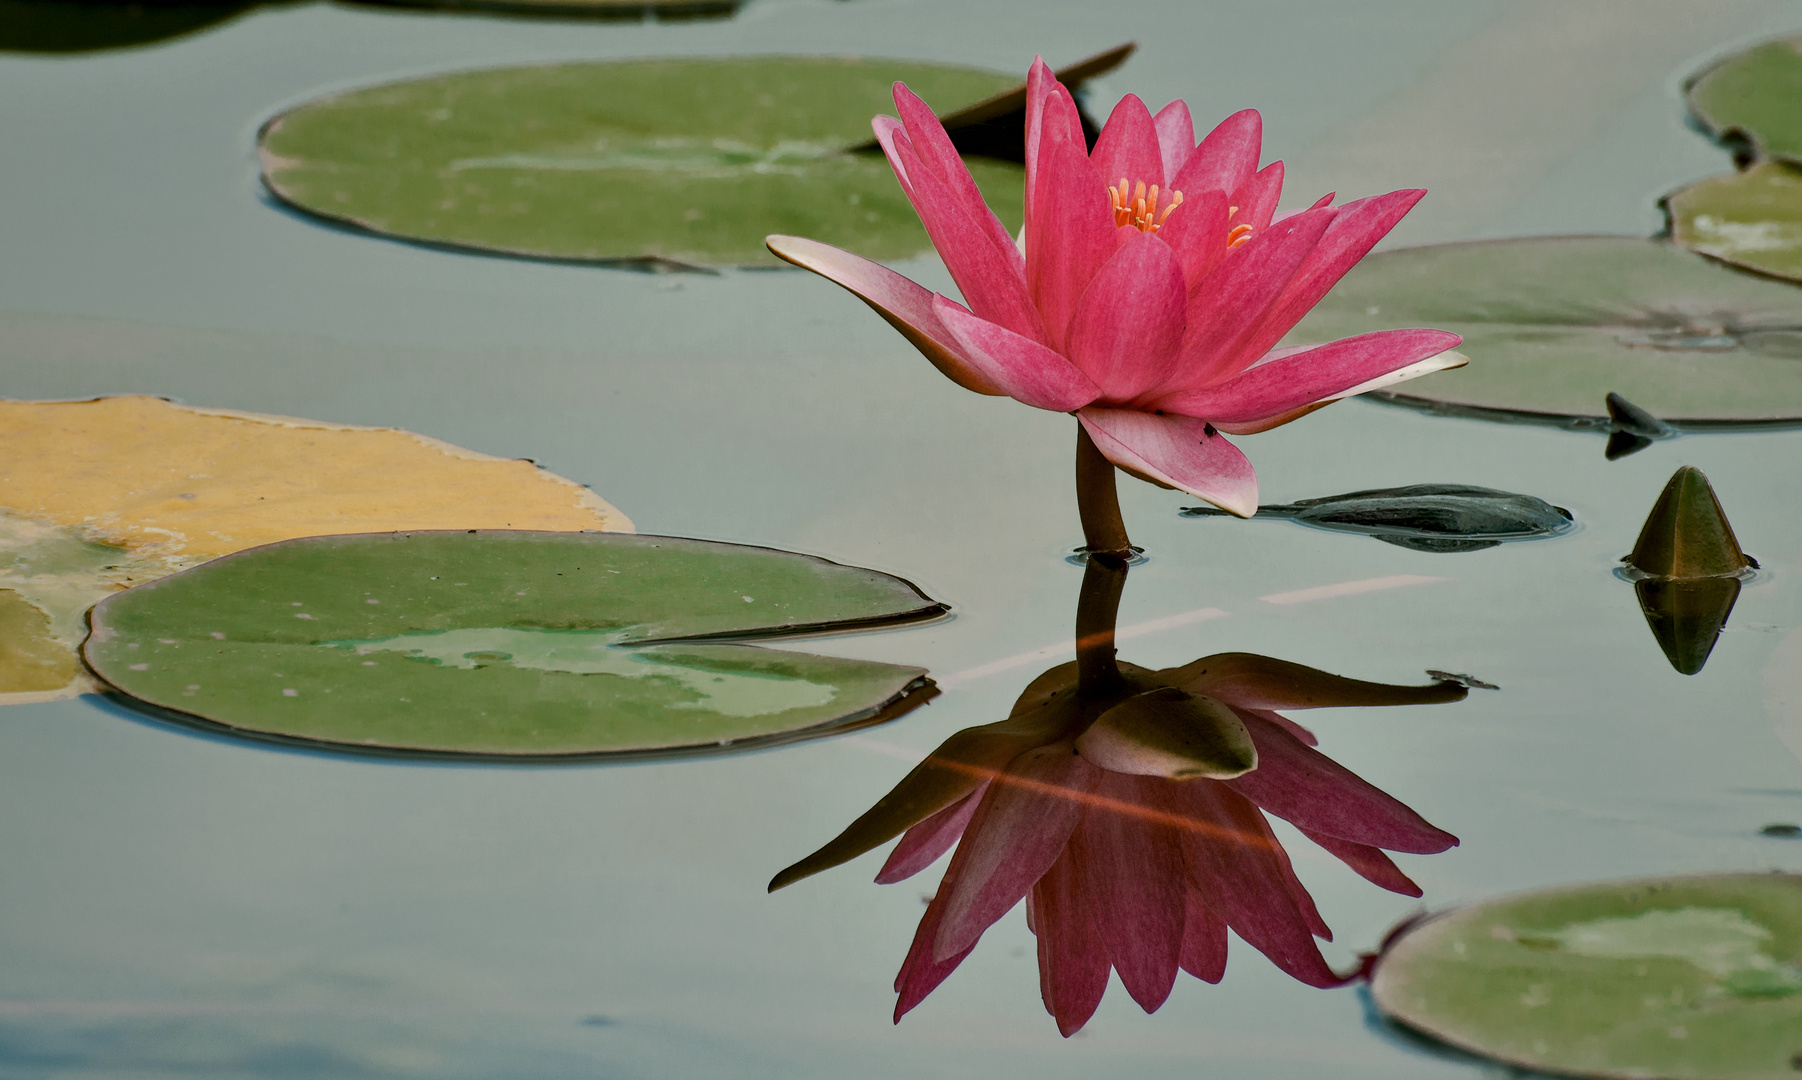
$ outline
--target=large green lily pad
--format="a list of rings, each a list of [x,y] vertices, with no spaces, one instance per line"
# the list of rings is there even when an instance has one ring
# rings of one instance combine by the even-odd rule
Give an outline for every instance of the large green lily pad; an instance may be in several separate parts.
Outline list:
[[[1742,874],[1590,885],[1529,894],[1462,909],[1428,920],[1405,932],[1379,959],[1371,981],[1376,1003],[1391,1019],[1468,1051],[1531,1069],[1578,1076],[1696,1080],[1794,1080],[1802,1050],[1802,875]]]
[[[259,138],[264,180],[277,197],[308,212],[403,239],[533,257],[602,262],[645,260],[704,265],[779,265],[762,247],[767,233],[806,235],[878,259],[907,258],[931,247],[882,154],[845,152],[869,138],[871,116],[892,111],[891,84],[903,80],[942,115],[1013,87],[1018,76],[947,66],[837,56],[646,60],[505,68],[435,76],[334,95],[283,113],[266,124]],[[1009,229],[1022,221],[1023,172],[1012,163],[977,159],[970,162],[977,183]]]
[[[84,657],[99,677],[135,700],[247,734],[364,749],[529,758],[706,750],[762,744],[836,730],[925,699],[923,669],[702,640],[789,634],[930,617],[945,609],[899,578],[788,552],[679,538],[615,534],[469,530],[308,537],[249,549],[111,596],[95,607]]]
[[[1802,417],[1802,290],[1722,266],[1663,241],[1622,237],[1566,236],[1446,244],[1381,252],[1360,262],[1290,336],[1293,342],[1322,341],[1393,327],[1437,327],[1464,335],[1468,366],[1426,376],[1373,396],[1410,404],[1530,417],[1605,417],[1605,395],[1615,391],[1659,418],[1680,423],[1793,421]]]
[[[1673,239],[1689,249],[1760,273],[1802,281],[1802,169],[1779,162],[1763,162],[1743,172],[1711,178],[1682,188],[1666,198]]]
[[[1688,85],[1688,98],[1692,114],[1717,137],[1750,145],[1759,155],[1802,161],[1802,113],[1796,106],[1802,99],[1802,37],[1765,42],[1725,59],[1696,76]]]

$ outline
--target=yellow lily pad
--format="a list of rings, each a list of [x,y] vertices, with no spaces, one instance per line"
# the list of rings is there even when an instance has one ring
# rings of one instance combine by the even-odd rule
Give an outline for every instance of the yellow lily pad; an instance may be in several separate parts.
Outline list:
[[[0,704],[71,695],[91,688],[75,660],[88,608],[110,593],[246,548],[301,536],[456,528],[631,532],[631,521],[591,491],[522,460],[496,458],[404,431],[184,406],[144,395],[70,402],[0,401],[0,622],[7,644],[0,652]]]

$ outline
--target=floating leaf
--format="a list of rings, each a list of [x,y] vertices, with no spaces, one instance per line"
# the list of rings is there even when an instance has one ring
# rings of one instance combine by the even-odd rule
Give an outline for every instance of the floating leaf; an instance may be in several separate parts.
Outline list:
[[[1740,592],[1741,581],[1758,563],[1743,552],[1709,482],[1701,471],[1686,465],[1672,475],[1646,520],[1632,552],[1624,560],[1643,614],[1660,646],[1675,669],[1688,676],[1702,670]]]
[[[1410,1027],[1463,1049],[1525,1068],[1578,1076],[1658,1078],[1665,1080],[1777,1080],[1795,1077],[1797,1056],[1802,1053],[1802,876],[1743,874],[1591,885],[1533,893],[1451,912],[1409,928],[1382,954],[1372,977],[1372,992],[1382,1012]]]
[[[1802,289],[1738,272],[1664,242],[1621,237],[1578,236],[1458,243],[1382,252],[1360,262],[1290,336],[1294,342],[1328,340],[1395,326],[1435,326],[1464,335],[1469,366],[1412,380],[1402,392],[1380,391],[1376,397],[1437,410],[1557,422],[1592,416],[1603,431],[1605,395],[1615,391],[1672,425],[1802,420]]]
[[[1365,490],[1283,504],[1260,505],[1255,517],[1286,519],[1325,530],[1356,533],[1415,550],[1446,552],[1479,550],[1507,541],[1543,538],[1561,534],[1572,527],[1571,513],[1535,497],[1468,485],[1425,484],[1394,488]],[[1227,513],[1211,506],[1184,507],[1183,516],[1221,516]]]
[[[941,65],[838,57],[756,57],[540,65],[440,75],[334,95],[283,113],[264,126],[260,141],[264,179],[276,196],[304,210],[394,237],[531,257],[590,261],[655,260],[684,264],[777,266],[762,246],[767,233],[804,234],[876,259],[896,259],[928,251],[930,243],[881,154],[845,152],[868,138],[870,116],[892,111],[891,84],[903,80],[939,112],[954,110],[1011,88],[1015,76]],[[1022,220],[1023,172],[1014,164],[978,159],[969,164],[989,203],[1011,230]]]
[[[698,641],[834,629],[935,616],[945,609],[899,578],[787,552],[678,538],[598,533],[452,530],[300,538],[241,552],[110,597],[95,607],[84,657],[100,678],[139,701],[252,735],[363,749],[512,757],[594,755],[704,749],[801,737],[878,717],[927,685],[919,668]]]
[[[145,45],[185,35],[229,20],[258,5],[258,0],[205,0],[142,3],[123,0],[0,0],[0,51],[35,53],[75,53]]]
[[[452,527],[631,530],[628,519],[585,488],[523,461],[490,457],[407,432],[180,406],[154,397],[126,396],[79,402],[0,402],[0,585],[41,612],[72,676],[61,685],[70,694],[84,688],[75,674],[73,651],[86,633],[82,614],[104,595],[230,552],[291,537],[332,533]],[[22,700],[10,696],[8,676],[0,675],[0,702]],[[53,666],[38,671],[31,693],[54,689],[36,685]],[[37,625],[21,613],[17,626]]]
[[[726,17],[736,12],[743,0],[358,0],[358,2],[394,6],[518,15],[540,15],[567,18],[575,17],[628,19],[639,20],[649,17],[680,19]]]
[[[1802,97],[1802,38],[1765,42],[1721,61],[1691,80],[1687,90],[1692,114],[1719,139],[1748,144],[1761,156],[1802,161],[1802,116],[1796,108]]]
[[[1764,162],[1742,172],[1706,179],[1681,189],[1666,198],[1673,239],[1689,249],[1760,273],[1802,281],[1802,169],[1780,162]]]

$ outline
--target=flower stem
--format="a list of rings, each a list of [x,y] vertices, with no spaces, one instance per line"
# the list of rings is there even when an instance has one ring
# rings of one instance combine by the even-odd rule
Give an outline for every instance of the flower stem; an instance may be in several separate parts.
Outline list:
[[[1111,554],[1124,561],[1133,553],[1118,503],[1115,466],[1097,448],[1084,426],[1079,422],[1075,472],[1078,507],[1084,533],[1086,550],[1091,554]]]

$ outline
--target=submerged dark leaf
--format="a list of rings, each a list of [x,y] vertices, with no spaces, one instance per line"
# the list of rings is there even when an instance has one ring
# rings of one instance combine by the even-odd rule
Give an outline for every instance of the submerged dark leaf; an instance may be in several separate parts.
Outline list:
[[[1450,552],[1477,550],[1508,541],[1544,538],[1561,534],[1573,526],[1570,513],[1535,497],[1468,485],[1426,484],[1395,488],[1363,490],[1340,495],[1261,506],[1255,516],[1288,519],[1320,529],[1357,533],[1416,550]],[[1184,516],[1219,516],[1226,513],[1210,506],[1183,508]]]

